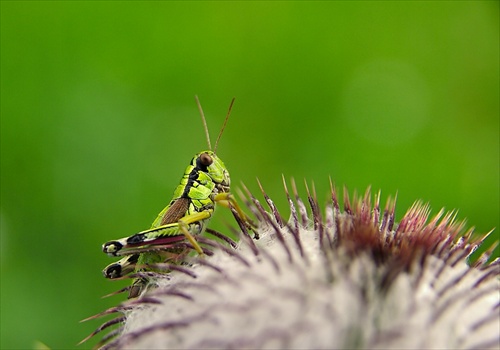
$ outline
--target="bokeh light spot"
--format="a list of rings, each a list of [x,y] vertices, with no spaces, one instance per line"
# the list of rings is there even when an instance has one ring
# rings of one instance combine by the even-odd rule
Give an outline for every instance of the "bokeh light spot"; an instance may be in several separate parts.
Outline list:
[[[361,137],[376,143],[391,145],[407,142],[416,136],[428,121],[428,94],[425,82],[419,73],[411,65],[397,61],[385,61],[377,60],[360,67],[355,72],[345,88],[342,99],[342,115],[347,121],[352,130]]]

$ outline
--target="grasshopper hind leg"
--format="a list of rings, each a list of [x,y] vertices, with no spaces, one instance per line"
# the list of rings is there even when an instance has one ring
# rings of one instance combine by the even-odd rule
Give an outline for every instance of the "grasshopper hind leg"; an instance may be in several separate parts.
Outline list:
[[[145,278],[136,278],[130,288],[129,292],[128,299],[130,299],[138,297],[147,286],[150,282],[150,281]]]
[[[181,248],[175,249],[158,251],[153,253],[146,253],[140,254],[137,262],[135,271],[136,273],[153,272],[165,274],[171,271],[168,266],[168,264],[178,265],[184,263],[186,256],[190,253],[191,249]],[[138,297],[146,291],[146,289],[153,289],[157,286],[156,279],[157,278],[145,276],[139,276],[134,279],[129,291],[128,299],[130,299]],[[167,264],[163,266],[162,264]]]
[[[123,277],[128,274],[134,271],[139,258],[139,254],[133,254],[128,256],[127,256],[118,261],[114,263],[110,264],[104,268],[103,273],[104,277],[111,279],[115,279]]]

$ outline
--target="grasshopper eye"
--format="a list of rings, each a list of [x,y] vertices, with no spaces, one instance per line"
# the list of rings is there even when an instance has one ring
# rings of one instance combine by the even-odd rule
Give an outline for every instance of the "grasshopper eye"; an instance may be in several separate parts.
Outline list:
[[[208,166],[212,164],[213,162],[213,160],[211,156],[206,153],[202,153],[200,156],[200,163],[205,166]]]

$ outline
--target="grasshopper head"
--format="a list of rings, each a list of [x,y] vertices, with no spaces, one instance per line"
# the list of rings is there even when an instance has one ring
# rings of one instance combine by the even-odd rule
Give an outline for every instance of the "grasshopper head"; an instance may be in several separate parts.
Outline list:
[[[215,155],[214,151],[205,151],[196,155],[196,165],[203,171],[209,175],[212,180],[216,185],[217,189],[221,192],[228,192],[230,185],[230,178],[229,173],[227,169],[221,159]]]

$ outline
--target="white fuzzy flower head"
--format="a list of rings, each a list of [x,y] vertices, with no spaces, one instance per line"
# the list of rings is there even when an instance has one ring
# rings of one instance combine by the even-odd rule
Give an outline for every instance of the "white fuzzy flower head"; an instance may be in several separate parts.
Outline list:
[[[112,334],[117,337],[104,343],[103,348],[136,349],[340,349],[498,349],[500,345],[500,305],[499,262],[486,263],[492,247],[470,267],[466,262],[467,257],[481,244],[485,236],[472,240],[472,229],[464,233],[464,223],[454,223],[453,213],[439,213],[429,221],[429,207],[418,202],[410,208],[398,225],[394,223],[395,201],[389,199],[385,210],[380,210],[380,192],[372,205],[369,189],[363,198],[354,197],[352,206],[346,193],[344,197],[344,209],[340,209],[336,194],[332,189],[332,202],[322,214],[314,194],[308,194],[309,214],[293,183],[295,202],[288,195],[291,212],[291,219],[286,223],[271,200],[264,194],[269,212],[251,195],[248,205],[258,219],[259,240],[251,239],[244,226],[240,225],[244,232],[238,246],[232,247],[210,238],[200,238],[200,242],[211,249],[213,256],[195,257],[186,265],[165,265],[166,274],[153,273],[156,288],[151,287],[140,298],[126,302],[111,310],[124,314],[116,320],[123,325]],[[108,327],[113,321],[98,330]]]

